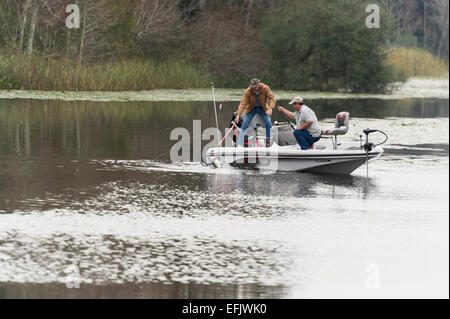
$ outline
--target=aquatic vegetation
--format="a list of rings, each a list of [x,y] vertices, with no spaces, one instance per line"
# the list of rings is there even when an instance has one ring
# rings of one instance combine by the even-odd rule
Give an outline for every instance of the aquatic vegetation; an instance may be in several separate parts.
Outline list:
[[[173,88],[177,89],[205,87],[209,84],[210,76],[206,67],[201,65],[191,63],[184,60],[157,61],[149,59],[135,59],[92,64],[79,62],[69,59],[56,59],[38,54],[28,56],[0,53],[0,88],[11,89],[26,89],[64,91],[113,91],[136,90],[148,90],[162,88]]]
[[[398,73],[407,78],[416,77],[445,78],[449,78],[449,65],[445,60],[435,56],[431,53],[423,49],[417,48],[405,48],[397,47],[392,49],[388,57],[388,63],[394,67]]]
[[[104,102],[115,101],[177,101],[181,102],[192,101],[212,101],[211,89],[201,88],[197,89],[160,89],[133,91],[117,91],[113,92],[109,91],[50,91],[28,90],[0,90],[0,99],[26,99],[49,100],[80,101],[100,101]],[[403,83],[396,83],[394,88],[391,94],[363,94],[309,91],[305,92],[299,91],[286,91],[274,90],[278,100],[290,100],[292,96],[299,95],[309,100],[324,99],[328,100],[333,99],[373,99],[384,100],[414,98],[430,98],[449,99],[449,80],[425,79],[415,78]],[[231,101],[236,102],[241,100],[242,96],[242,89],[232,89],[218,88],[216,91],[216,98],[220,101]]]

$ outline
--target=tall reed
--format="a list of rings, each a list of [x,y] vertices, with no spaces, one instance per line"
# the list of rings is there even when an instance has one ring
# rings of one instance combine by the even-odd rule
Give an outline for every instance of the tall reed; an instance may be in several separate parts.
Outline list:
[[[173,59],[166,61],[157,61],[149,59],[133,59],[91,64],[69,59],[48,57],[38,53],[30,55],[19,55],[12,52],[0,52],[0,89],[22,89],[68,91],[109,91],[142,90],[169,88],[177,89],[186,88],[207,88],[212,76],[205,65],[194,64],[182,59]],[[390,50],[387,63],[391,65],[399,80],[404,80],[411,77],[449,78],[449,66],[447,62],[422,49],[416,48],[403,48],[397,47]]]
[[[397,47],[392,49],[387,62],[395,68],[397,72],[399,72],[407,78],[414,77],[449,78],[449,64],[444,60],[435,56],[426,50],[418,48],[405,48]]]
[[[81,63],[68,59],[54,59],[37,54],[27,55],[0,54],[0,88],[13,89],[23,89],[73,91],[98,91],[145,90],[161,88],[193,88],[208,87],[211,76],[207,68],[202,65],[195,65],[184,60],[173,60],[162,62],[151,60],[136,59],[93,64]]]

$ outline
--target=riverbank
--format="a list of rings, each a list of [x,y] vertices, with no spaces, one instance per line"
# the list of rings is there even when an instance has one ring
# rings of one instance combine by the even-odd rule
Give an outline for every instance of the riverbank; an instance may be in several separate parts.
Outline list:
[[[27,89],[50,91],[123,91],[148,90],[166,88],[180,89],[185,88],[203,88],[210,82],[211,76],[206,66],[192,63],[182,59],[178,60],[158,61],[148,59],[144,60],[136,59],[93,64],[86,64],[68,59],[55,59],[35,54],[30,56],[16,55],[5,55],[0,53],[0,89]]]
[[[97,101],[101,102],[118,101],[212,101],[212,96],[211,89],[161,89],[137,91],[104,92],[100,91],[88,91],[80,92],[58,91],[16,90],[0,90],[0,99],[27,99],[50,100],[79,101]],[[295,95],[301,95],[306,99],[346,99],[350,98],[357,99],[395,99],[418,98],[436,98],[449,99],[449,79],[433,79],[413,78],[404,83],[396,83],[395,88],[391,94],[358,94],[326,92],[315,92],[285,91],[273,90],[279,101],[290,99]],[[219,101],[238,101],[242,98],[243,88],[226,89],[216,88],[216,99]]]
[[[134,91],[165,89],[186,89],[207,88],[212,78],[221,87],[239,87],[247,85],[248,79],[243,79],[241,75],[234,79],[228,79],[215,75],[206,64],[193,63],[185,59],[169,59],[164,61],[136,59],[90,64],[64,58],[55,58],[37,53],[30,55],[19,55],[12,52],[0,52],[0,89],[24,90],[61,91],[77,92],[84,91],[98,91],[113,92]],[[444,60],[436,57],[424,50],[416,48],[392,48],[387,50],[386,64],[391,70],[391,81],[403,82],[412,78],[425,78],[448,79],[448,63]],[[276,89],[276,85],[272,84],[272,88]]]

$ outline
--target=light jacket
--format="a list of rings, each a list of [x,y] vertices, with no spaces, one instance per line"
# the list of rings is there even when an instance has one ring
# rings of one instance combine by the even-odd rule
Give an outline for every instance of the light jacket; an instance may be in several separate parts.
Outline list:
[[[238,114],[242,116],[242,113],[247,113],[251,111],[257,104],[256,99],[256,95],[251,88],[247,88],[242,99],[238,109]],[[273,94],[268,86],[260,82],[260,99],[261,105],[266,112],[269,108],[274,108],[276,103],[276,98],[274,94]]]

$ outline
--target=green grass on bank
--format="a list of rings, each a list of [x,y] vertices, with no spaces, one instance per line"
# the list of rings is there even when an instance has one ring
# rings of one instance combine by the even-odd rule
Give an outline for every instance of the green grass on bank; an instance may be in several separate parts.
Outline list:
[[[163,62],[158,63],[152,60],[141,60],[137,59],[90,65],[67,59],[55,59],[44,57],[39,55],[23,56],[0,54],[0,88],[7,89],[18,89],[82,91],[111,91],[134,90],[146,90],[162,88],[197,88],[207,86],[211,77],[206,67],[192,64],[183,60]]]
[[[418,48],[404,48],[398,47],[392,49],[389,55],[388,62],[389,65],[393,65],[397,72],[399,72],[404,78],[418,77],[441,78],[449,78],[449,64],[444,60],[435,56],[426,50]]]
[[[206,66],[194,64],[184,60],[176,60],[161,62],[150,60],[135,59],[94,64],[80,63],[76,61],[67,59],[46,57],[40,54],[26,55],[18,55],[0,52],[0,89],[18,89],[64,91],[131,91],[135,90],[168,89],[206,88],[213,77]],[[387,62],[397,74],[396,78],[403,79],[414,77],[449,78],[449,66],[447,62],[422,49],[414,48],[392,48]],[[237,83],[232,79],[218,79],[217,83]]]

